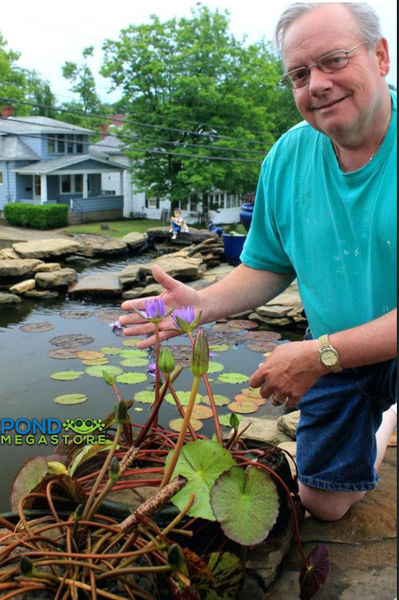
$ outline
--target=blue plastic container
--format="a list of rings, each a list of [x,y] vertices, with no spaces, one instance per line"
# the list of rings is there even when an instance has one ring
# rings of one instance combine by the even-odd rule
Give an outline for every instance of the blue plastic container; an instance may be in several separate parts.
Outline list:
[[[222,236],[224,247],[224,253],[227,261],[229,265],[236,266],[241,263],[240,258],[241,253],[247,236],[242,234],[227,234],[223,233]]]

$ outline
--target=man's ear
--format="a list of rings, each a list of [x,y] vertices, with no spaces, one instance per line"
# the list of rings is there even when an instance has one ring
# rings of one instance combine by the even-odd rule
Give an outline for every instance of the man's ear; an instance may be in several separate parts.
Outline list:
[[[389,73],[390,67],[390,61],[388,43],[386,38],[381,38],[377,44],[375,50],[376,55],[378,60],[379,68],[381,76],[385,77]]]

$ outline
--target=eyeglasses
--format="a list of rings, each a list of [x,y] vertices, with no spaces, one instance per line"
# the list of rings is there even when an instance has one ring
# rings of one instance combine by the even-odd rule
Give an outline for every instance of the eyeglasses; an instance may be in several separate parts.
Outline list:
[[[311,69],[315,67],[325,73],[333,73],[346,67],[350,61],[349,53],[368,43],[368,40],[367,40],[347,50],[340,50],[329,53],[323,56],[315,63],[307,67],[300,67],[284,74],[279,83],[291,89],[301,88],[309,83]]]

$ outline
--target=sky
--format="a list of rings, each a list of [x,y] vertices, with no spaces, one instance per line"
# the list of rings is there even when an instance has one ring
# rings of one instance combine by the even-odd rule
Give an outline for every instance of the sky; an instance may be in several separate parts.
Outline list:
[[[118,0],[94,2],[90,0],[69,0],[61,4],[52,0],[19,0],[17,4],[3,1],[0,13],[0,33],[8,43],[7,49],[22,53],[18,64],[22,67],[35,70],[51,84],[51,89],[61,103],[73,99],[69,83],[62,76],[62,66],[67,61],[83,64],[82,50],[89,46],[94,46],[94,57],[87,62],[95,75],[102,64],[102,45],[105,39],[117,40],[121,30],[132,24],[137,25],[150,22],[150,15],[155,14],[164,22],[174,17],[188,17],[197,4],[196,0]],[[291,2],[280,0],[270,0],[264,3],[257,0],[202,0],[201,4],[205,5],[212,11],[230,11],[230,32],[239,40],[246,38],[250,44],[261,40],[272,41],[274,29],[280,15]],[[386,81],[397,86],[397,37],[396,0],[370,2],[380,18],[383,35],[388,39],[391,56],[391,71]],[[97,75],[97,91],[104,102],[117,100],[118,96],[108,93],[110,82]]]

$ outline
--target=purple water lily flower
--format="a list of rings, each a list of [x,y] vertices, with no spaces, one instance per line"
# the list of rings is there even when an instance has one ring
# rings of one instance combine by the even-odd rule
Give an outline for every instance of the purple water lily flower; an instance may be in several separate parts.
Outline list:
[[[158,323],[169,316],[172,311],[166,312],[164,300],[160,297],[156,297],[145,301],[145,311],[134,310],[138,314],[144,319],[150,322],[154,323]]]
[[[122,336],[124,335],[123,333],[124,327],[120,322],[118,318],[117,320],[113,320],[109,325],[112,329],[112,333],[113,333],[118,336]]]
[[[189,306],[176,310],[172,316],[173,321],[176,328],[183,332],[188,333],[192,332],[198,324],[201,316],[200,312],[196,317],[194,308],[190,306]]]
[[[154,362],[150,363],[149,363],[147,367],[147,371],[148,375],[154,378],[156,377],[156,363]],[[161,376],[163,375],[162,371],[158,371]]]

